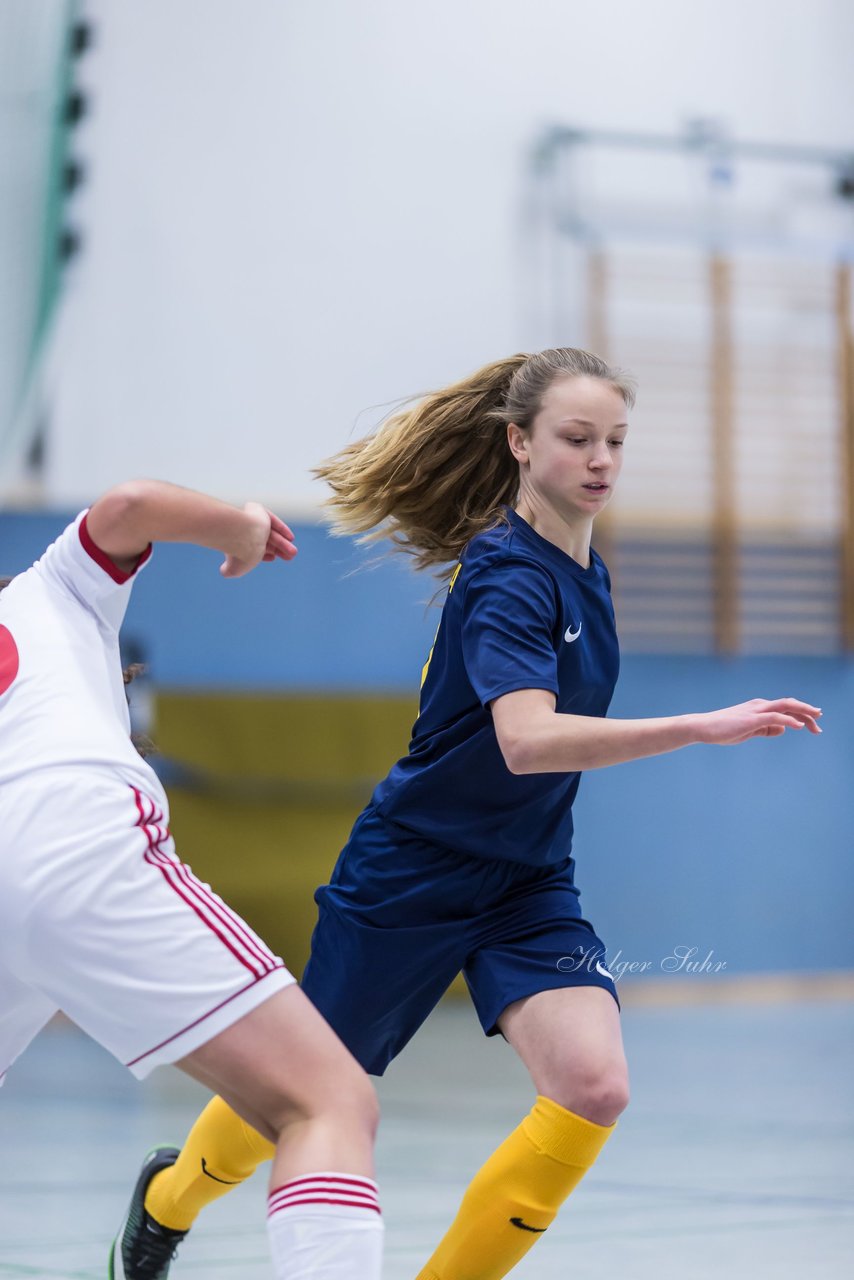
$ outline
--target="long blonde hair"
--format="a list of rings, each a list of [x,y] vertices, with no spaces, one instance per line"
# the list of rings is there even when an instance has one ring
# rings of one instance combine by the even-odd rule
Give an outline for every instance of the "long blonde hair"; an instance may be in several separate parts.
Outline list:
[[[485,366],[472,375],[393,414],[373,433],[348,446],[316,468],[314,473],[329,484],[333,494],[325,503],[332,513],[333,533],[360,535],[360,542],[389,538],[396,548],[412,555],[418,568],[451,566],[471,538],[500,521],[504,506],[514,504],[519,488],[519,469],[506,440],[506,424],[513,422],[526,431],[530,429],[550,385],[559,378],[587,376],[609,382],[631,408],[635,398],[633,380],[591,353],[573,348],[555,348],[532,354],[520,353]]]

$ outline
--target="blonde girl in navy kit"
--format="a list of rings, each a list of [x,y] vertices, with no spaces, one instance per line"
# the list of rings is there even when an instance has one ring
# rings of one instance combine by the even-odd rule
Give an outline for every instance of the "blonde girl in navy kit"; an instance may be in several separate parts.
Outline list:
[[[444,569],[451,580],[434,646],[423,674],[420,708],[408,753],[379,785],[356,825],[328,884],[317,891],[319,918],[302,987],[361,1064],[376,1075],[403,1048],[461,969],[486,1034],[502,1034],[527,1066],[537,1096],[532,1110],[476,1174],[446,1235],[417,1280],[494,1280],[506,1274],[548,1227],[562,1203],[595,1161],[629,1098],[616,992],[602,942],[582,914],[572,855],[572,803],[583,771],[664,753],[695,743],[733,744],[805,727],[817,734],[819,709],[794,699],[754,700],[718,711],[630,721],[605,718],[620,664],[607,568],[590,545],[593,520],[609,501],[619,475],[634,393],[632,381],[588,352],[557,349],[505,359],[393,416],[377,433],[350,446],[318,470],[332,488],[331,506],[338,531],[391,539],[423,568]],[[199,1118],[176,1165],[159,1174],[145,1207],[156,1218],[186,1229],[201,1206],[225,1188],[200,1188],[193,1173],[202,1155],[230,1180],[245,1178],[258,1161],[260,1149],[219,1099]]]

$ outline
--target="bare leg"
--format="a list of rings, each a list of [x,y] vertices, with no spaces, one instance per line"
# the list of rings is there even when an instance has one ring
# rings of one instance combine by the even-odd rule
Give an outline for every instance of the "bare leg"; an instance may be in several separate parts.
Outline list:
[[[378,1120],[377,1098],[366,1074],[301,991],[291,985],[177,1064],[221,1095],[240,1116],[276,1144],[268,1204],[268,1230],[277,1280],[380,1280],[383,1231],[373,1173],[373,1143]]]
[[[612,996],[600,987],[576,987],[541,992],[508,1006],[499,1019],[499,1028],[527,1067],[538,1094],[551,1099],[567,1110],[599,1125],[611,1126],[628,1103],[628,1071],[623,1047],[619,1011]]]
[[[237,1113],[278,1147],[271,1176],[275,1185],[319,1168],[345,1172],[373,1176],[373,1144],[378,1121],[378,1104],[369,1078],[300,989],[290,985],[175,1065],[224,1097]]]
[[[510,1005],[498,1020],[501,1030],[527,1066],[538,1094],[533,1110],[482,1166],[466,1192],[455,1220],[417,1280],[455,1280],[476,1275],[479,1280],[501,1280],[549,1227],[560,1207],[596,1159],[627,1099],[627,1076],[617,1008],[612,996],[602,989],[578,987],[542,992]]]

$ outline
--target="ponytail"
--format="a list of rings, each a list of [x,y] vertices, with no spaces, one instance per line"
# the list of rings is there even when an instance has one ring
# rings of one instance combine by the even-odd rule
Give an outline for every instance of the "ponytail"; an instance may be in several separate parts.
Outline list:
[[[351,444],[315,469],[315,474],[328,483],[333,493],[326,504],[331,510],[333,533],[358,535],[366,543],[387,537],[396,548],[413,556],[417,568],[448,567],[458,560],[464,546],[477,534],[499,523],[505,506],[514,504],[519,491],[519,469],[506,441],[506,424],[514,422],[524,429],[530,428],[547,388],[557,377],[590,376],[610,380],[629,406],[635,401],[631,381],[589,353],[562,347],[533,355],[518,354],[485,366],[466,379],[431,394],[387,419],[375,433]]]

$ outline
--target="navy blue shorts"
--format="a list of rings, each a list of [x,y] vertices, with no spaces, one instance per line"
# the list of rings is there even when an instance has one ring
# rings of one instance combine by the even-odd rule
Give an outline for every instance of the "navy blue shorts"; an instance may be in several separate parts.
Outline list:
[[[617,1000],[615,984],[605,967],[605,947],[580,912],[578,892],[573,883],[573,859],[545,867],[470,858],[435,846],[383,821],[370,806],[359,818],[327,884],[316,891],[319,917],[301,986],[365,1070],[380,1076],[425,1020],[458,973],[462,971],[485,1033],[496,1035],[499,1015],[513,1002],[544,990],[583,985],[602,986]]]

